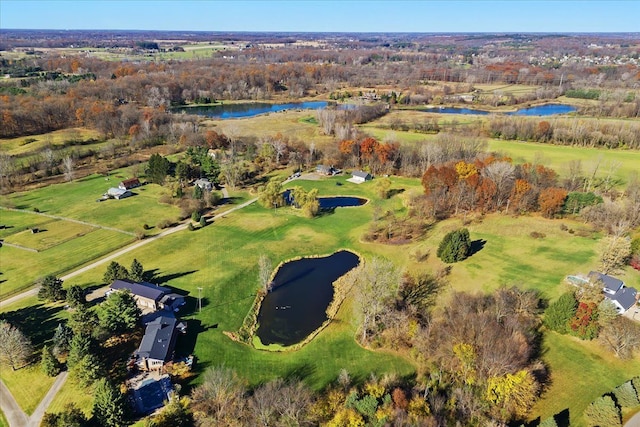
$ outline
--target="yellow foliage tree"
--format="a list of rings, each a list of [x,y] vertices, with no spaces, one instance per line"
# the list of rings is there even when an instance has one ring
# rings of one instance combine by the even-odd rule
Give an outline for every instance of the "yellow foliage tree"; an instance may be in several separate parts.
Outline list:
[[[366,424],[364,418],[358,413],[354,409],[343,408],[336,413],[333,419],[330,420],[326,425],[326,427],[364,427]]]
[[[508,373],[502,376],[493,376],[488,379],[487,383],[486,400],[497,408],[501,417],[507,419],[514,415],[518,417],[524,417],[527,413],[535,401],[538,389],[538,385],[532,374],[526,370],[521,370],[513,374]]]
[[[460,343],[453,346],[453,351],[459,362],[457,372],[465,383],[472,386],[476,381],[476,372],[475,368],[476,356],[476,351],[472,345],[464,343]]]
[[[464,161],[461,161],[455,164],[455,169],[457,173],[460,180],[469,178],[469,177],[478,173],[477,167],[472,163],[468,163]]]

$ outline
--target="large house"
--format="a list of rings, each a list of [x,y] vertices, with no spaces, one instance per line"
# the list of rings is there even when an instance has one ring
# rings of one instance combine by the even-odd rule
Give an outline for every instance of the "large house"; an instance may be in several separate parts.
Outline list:
[[[630,287],[626,287],[623,281],[614,277],[598,272],[592,271],[587,275],[593,282],[601,284],[603,287],[604,296],[610,300],[616,307],[619,314],[623,314],[633,306],[637,301],[638,296],[636,288]]]
[[[199,187],[203,190],[208,191],[212,191],[214,186],[214,184],[207,179],[205,178],[201,178],[197,180],[196,180],[194,184],[194,185]]]
[[[172,292],[171,289],[146,282],[139,283],[122,280],[115,280],[111,285],[108,292],[118,291],[124,289],[129,290],[132,294],[138,306],[143,310],[158,310],[162,309],[174,312],[178,311],[181,306],[185,304],[184,296]]]
[[[138,349],[134,354],[135,360],[135,364],[139,369],[147,371],[156,370],[160,370],[165,364],[173,359],[175,343],[177,335],[176,318],[165,316],[159,316],[154,320],[147,324],[144,336]]]

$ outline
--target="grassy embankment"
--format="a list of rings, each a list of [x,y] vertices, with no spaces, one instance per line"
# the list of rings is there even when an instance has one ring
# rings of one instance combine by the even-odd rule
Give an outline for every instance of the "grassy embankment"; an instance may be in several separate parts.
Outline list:
[[[8,227],[0,231],[0,237],[8,242],[38,250],[37,253],[7,246],[3,246],[3,282],[0,297],[4,297],[29,287],[39,278],[49,274],[60,275],[134,241],[134,232],[141,230],[146,222],[151,228],[144,233],[151,236],[161,231],[155,224],[164,219],[177,220],[180,211],[177,207],[158,203],[158,199],[166,190],[153,183],[134,189],[135,196],[120,200],[95,201],[111,186],[117,186],[119,181],[130,176],[125,171],[118,171],[107,180],[102,175],[93,175],[76,181],[0,197],[0,206],[26,210],[27,212],[1,210],[2,224]],[[96,225],[115,228],[124,232],[109,230],[64,220],[53,219],[33,212],[34,208],[45,214],[83,221]],[[44,230],[34,235],[28,229],[34,227]]]

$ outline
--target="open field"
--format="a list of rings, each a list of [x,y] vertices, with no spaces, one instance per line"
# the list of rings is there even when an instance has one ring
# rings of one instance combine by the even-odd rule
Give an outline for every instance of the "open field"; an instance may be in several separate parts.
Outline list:
[[[70,128],[39,135],[26,136],[8,139],[0,139],[0,151],[1,151],[13,156],[30,154],[48,146],[54,147],[63,146],[70,143],[70,141],[74,141],[73,145],[84,145],[88,141],[98,140],[102,137],[99,132],[94,130],[82,128]]]
[[[27,230],[13,234],[5,238],[5,242],[29,248],[35,249],[40,252],[51,248],[71,240],[75,238],[83,236],[98,229],[87,225],[61,220],[50,220],[52,221],[41,224],[38,228],[37,234]]]
[[[117,187],[120,181],[132,177],[124,171],[118,171],[107,178],[101,175],[96,174],[71,182],[40,188],[32,191],[15,193],[0,197],[0,205],[19,209],[32,210],[36,207],[40,212],[78,220],[131,232],[141,229],[144,223],[154,226],[158,221],[166,218],[176,221],[179,211],[178,207],[158,203],[159,197],[167,191],[157,184],[149,184],[133,189],[134,196],[120,200],[113,199],[100,202],[96,201],[111,187]],[[154,228],[146,234],[155,234],[160,231]]]
[[[2,268],[0,297],[4,298],[30,287],[38,279],[50,274],[58,275],[80,266],[100,256],[105,255],[133,241],[134,237],[108,230],[98,229],[80,237],[73,238],[41,252],[35,253],[7,246],[0,248],[2,259]],[[73,228],[78,224],[71,223]]]
[[[535,417],[539,416],[544,419],[568,409],[572,427],[582,427],[586,425],[582,416],[582,412],[593,400],[633,377],[640,374],[640,359],[622,361],[601,349],[596,342],[582,341],[573,337],[561,335],[554,332],[546,332],[543,344],[544,360],[550,372],[551,384],[543,393],[541,398],[533,409],[531,414]]]
[[[640,173],[640,151],[626,150],[612,150],[553,145],[528,142],[508,141],[489,139],[489,150],[501,152],[511,157],[517,163],[531,162],[536,159],[546,166],[553,168],[562,176],[567,176],[569,172],[569,163],[573,160],[581,160],[584,175],[589,175],[598,162],[601,162],[596,177],[605,177],[611,169],[613,177],[626,184],[632,172]]]
[[[47,410],[47,412],[55,413],[63,411],[65,409],[65,405],[72,402],[89,417],[91,415],[93,403],[93,391],[89,388],[84,388],[76,384],[76,382],[71,379],[67,379],[67,380],[60,390],[56,395]]]

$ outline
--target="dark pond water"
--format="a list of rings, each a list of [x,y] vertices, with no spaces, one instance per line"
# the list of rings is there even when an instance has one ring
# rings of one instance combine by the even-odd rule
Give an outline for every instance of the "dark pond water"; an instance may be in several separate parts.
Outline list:
[[[333,282],[358,265],[360,261],[357,255],[348,251],[339,251],[327,257],[319,258],[307,258],[289,262],[281,266],[274,279],[274,286],[272,291],[268,293],[262,302],[258,316],[258,324],[257,335],[264,344],[280,344],[286,346],[292,345],[301,341],[319,327],[327,320],[326,310],[333,297]]]
[[[185,112],[189,114],[193,114],[220,119],[243,118],[250,117],[271,112],[276,112],[293,109],[322,109],[327,107],[329,103],[325,101],[312,101],[308,102],[280,104],[258,103],[225,104],[210,106],[176,108],[172,110],[175,114]]]
[[[546,105],[522,109],[512,112],[504,113],[507,115],[538,116],[545,116],[570,113],[577,110],[576,107],[559,104],[549,104]],[[448,114],[477,115],[486,115],[491,113],[486,111],[464,108],[458,108],[452,107],[442,108],[436,107],[438,108],[427,108],[420,111]]]
[[[366,199],[355,197],[339,196],[337,197],[322,197],[318,198],[319,204],[320,209],[331,209],[339,207],[349,207],[360,206],[366,204],[367,200]]]

